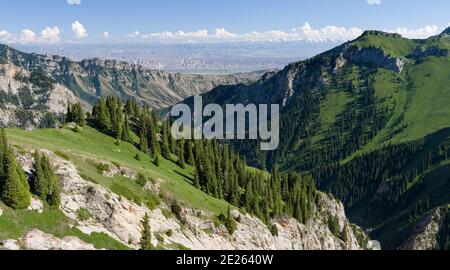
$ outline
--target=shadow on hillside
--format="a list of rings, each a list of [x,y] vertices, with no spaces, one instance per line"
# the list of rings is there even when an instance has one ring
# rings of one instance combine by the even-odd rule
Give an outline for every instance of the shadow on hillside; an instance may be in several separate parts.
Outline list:
[[[183,177],[186,181],[187,182],[190,184],[193,184],[194,178],[193,176],[190,176],[177,170],[174,170],[174,172]]]

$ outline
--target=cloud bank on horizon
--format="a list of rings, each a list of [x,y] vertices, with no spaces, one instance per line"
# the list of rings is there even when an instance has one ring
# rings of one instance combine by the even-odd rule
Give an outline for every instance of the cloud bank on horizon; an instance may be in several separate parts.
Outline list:
[[[137,30],[125,36],[131,42],[139,41],[144,42],[189,43],[206,43],[229,42],[278,42],[301,41],[317,43],[318,42],[344,42],[356,38],[362,34],[364,30],[357,27],[348,28],[337,26],[327,26],[320,28],[315,28],[306,21],[302,27],[294,28],[289,32],[277,30],[262,32],[253,31],[241,34],[229,32],[224,28],[218,28],[211,32],[206,29],[190,32],[181,31],[175,32],[166,31],[164,32],[142,33]],[[39,36],[30,29],[23,29],[19,36],[12,34],[5,30],[0,31],[0,41],[7,43],[34,44],[35,43],[50,43],[52,44],[62,42],[60,35],[61,32],[57,26],[52,27],[46,27]],[[404,37],[418,39],[430,37],[438,34],[446,28],[435,25],[427,25],[421,28],[413,29],[402,27],[382,31],[393,33],[398,33]],[[74,39],[79,41],[89,36],[87,30],[78,20],[71,24]],[[110,36],[110,32],[104,31],[97,36],[103,39],[108,39]]]

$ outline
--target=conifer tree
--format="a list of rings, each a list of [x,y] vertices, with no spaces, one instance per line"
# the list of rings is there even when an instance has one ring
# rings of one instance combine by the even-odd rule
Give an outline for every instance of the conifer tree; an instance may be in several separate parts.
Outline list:
[[[252,212],[253,209],[252,209],[253,193],[251,185],[251,181],[250,180],[247,184],[247,186],[245,192],[245,207],[246,211],[251,212]]]
[[[148,153],[148,146],[147,137],[145,131],[145,127],[142,127],[140,131],[140,142],[139,146],[141,151],[145,153]]]
[[[142,235],[140,241],[140,245],[142,250],[152,250],[153,248],[151,241],[151,230],[149,222],[149,218],[148,214],[146,214],[141,222],[142,226],[143,226]]]
[[[148,131],[147,132],[148,139],[147,139],[151,154],[154,156],[157,152],[160,153],[161,151],[160,147],[159,146],[157,134],[157,128],[158,124],[157,122],[155,123],[153,119],[153,117],[150,117],[146,116],[147,122],[148,123],[147,126]]]
[[[171,152],[169,144],[169,136],[171,137],[169,134],[168,126],[166,120],[164,125],[163,123],[162,132],[162,138],[161,153],[164,158],[170,160],[171,158]]]
[[[50,206],[55,208],[59,207],[60,201],[60,192],[57,178],[54,173],[53,169],[48,158],[44,155],[40,155],[39,152],[34,152],[34,162],[33,166],[34,174],[32,181],[32,189],[33,193],[40,197],[42,200],[47,202]]]
[[[5,161],[7,145],[6,137],[4,129],[0,129],[0,195],[1,197],[2,190],[4,183],[4,178],[6,173],[5,170]]]
[[[191,166],[195,166],[195,160],[193,152],[193,146],[191,142],[189,141],[187,141],[184,146],[184,151],[186,163]]]
[[[36,151],[33,156],[34,156],[34,162],[33,167],[34,171],[34,175],[32,183],[32,190],[34,194],[35,194],[43,200],[46,200],[49,190],[48,191],[49,185],[46,176],[43,169],[42,162],[40,154]]]
[[[154,162],[153,162],[156,167],[159,167],[160,165],[160,157],[159,152],[156,152]]]
[[[124,118],[123,128],[122,129],[122,135],[121,140],[126,142],[130,142],[131,138],[131,131],[129,121],[129,117],[127,113]]]
[[[152,110],[151,113],[152,122],[154,123],[155,131],[155,133],[159,133],[160,131],[159,126],[158,122],[159,124],[159,119],[158,112],[156,110]]]
[[[171,129],[170,120],[168,120],[167,119],[166,124],[167,137],[170,151],[172,154],[176,154],[175,150],[176,146],[176,142],[174,137],[173,137],[171,133]]]
[[[84,110],[82,105],[80,104],[82,103],[78,103],[71,105],[69,104],[68,106],[66,118],[66,123],[73,122],[80,126],[82,126],[86,125],[86,122]]]
[[[184,141],[182,138],[180,141],[179,139],[178,155],[178,159],[177,164],[183,169],[185,169],[186,165],[185,167],[184,150]]]
[[[198,188],[198,189],[202,188],[200,186],[200,180],[199,171],[197,168],[195,171],[194,181],[193,183],[194,187]]]
[[[29,206],[31,202],[31,198],[29,185],[27,181],[26,176],[21,167],[17,165],[14,157],[13,150],[7,147],[6,151],[5,162],[5,173],[1,197],[3,202],[8,206],[16,210],[25,209]]]
[[[103,97],[94,105],[92,115],[96,124],[98,125],[98,127],[104,131],[106,131],[110,129],[111,123],[110,114],[107,108],[106,102]]]
[[[233,235],[236,229],[237,225],[235,220],[231,212],[231,209],[229,205],[227,211],[227,216],[225,222],[225,226],[227,229],[230,235]]]
[[[41,160],[41,164],[44,174],[44,175],[47,180],[48,188],[47,187],[48,191],[46,198],[47,203],[52,207],[54,208],[58,208],[60,204],[60,190],[58,182],[58,178],[56,176],[48,158],[44,155],[42,155]]]

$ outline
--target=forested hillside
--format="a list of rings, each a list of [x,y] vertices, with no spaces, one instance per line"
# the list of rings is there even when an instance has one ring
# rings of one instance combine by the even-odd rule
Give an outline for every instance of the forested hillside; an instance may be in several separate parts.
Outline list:
[[[88,113],[79,102],[67,106],[63,124],[60,128],[29,131],[18,129],[2,130],[0,149],[0,188],[0,249],[206,249],[362,249],[371,248],[368,237],[361,229],[346,220],[343,206],[331,196],[317,191],[311,178],[296,173],[284,174],[275,169],[271,174],[248,166],[238,154],[227,146],[214,141],[176,141],[169,135],[169,120],[160,120],[154,110],[141,106],[133,100],[123,103],[116,97],[101,98]]]
[[[352,219],[372,232],[373,238],[381,240],[384,248],[397,248],[415,233],[416,226],[422,219],[450,202],[450,184],[448,176],[448,142],[450,122],[450,38],[448,29],[441,34],[424,40],[409,40],[398,35],[369,30],[358,38],[310,59],[290,65],[276,74],[268,74],[255,84],[219,87],[204,95],[204,105],[209,102],[223,104],[232,103],[281,104],[280,148],[271,152],[260,152],[256,141],[237,141],[232,145],[253,166],[270,169],[278,166],[283,171],[296,171],[314,178],[319,189],[328,190],[344,202]]]

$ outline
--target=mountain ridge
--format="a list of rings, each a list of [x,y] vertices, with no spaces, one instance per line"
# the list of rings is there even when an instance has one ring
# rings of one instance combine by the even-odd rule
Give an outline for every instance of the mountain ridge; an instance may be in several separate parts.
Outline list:
[[[77,96],[88,105],[93,103],[101,96],[115,95],[123,99],[134,98],[138,101],[158,108],[170,105],[191,95],[207,91],[221,84],[235,84],[241,82],[247,83],[258,79],[252,73],[228,75],[196,75],[173,73],[149,69],[138,65],[116,60],[86,59],[79,62],[73,61],[68,58],[54,55],[30,54],[21,52],[6,45],[0,45],[0,57],[29,71],[39,71],[47,74],[72,91]]]
[[[286,171],[294,170],[313,175],[321,190],[328,190],[344,202],[352,220],[372,232],[372,238],[381,240],[384,248],[397,249],[414,234],[414,228],[423,216],[436,208],[445,207],[450,201],[450,197],[441,191],[450,189],[443,176],[448,169],[445,153],[448,146],[446,128],[450,127],[450,95],[450,83],[448,75],[450,68],[450,40],[446,34],[447,30],[440,35],[421,40],[406,39],[397,34],[391,34],[378,31],[367,31],[359,37],[328,51],[306,60],[290,64],[266,80],[248,85],[227,86],[219,87],[203,95],[204,103],[281,104],[280,148],[272,152],[260,152],[256,142],[233,142],[234,147],[254,166],[270,168],[276,164]],[[186,103],[191,104],[192,100],[188,99]],[[401,232],[396,231],[401,226]]]

